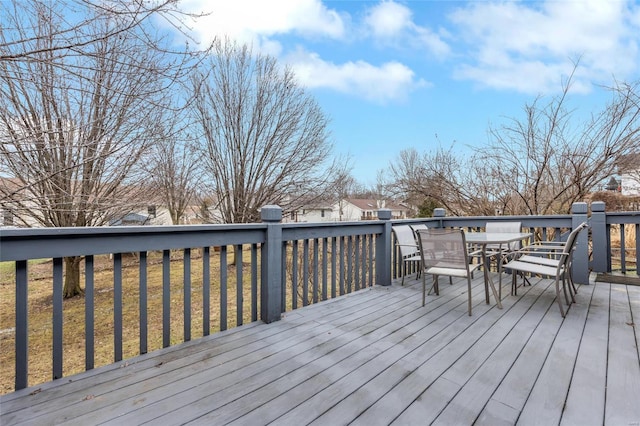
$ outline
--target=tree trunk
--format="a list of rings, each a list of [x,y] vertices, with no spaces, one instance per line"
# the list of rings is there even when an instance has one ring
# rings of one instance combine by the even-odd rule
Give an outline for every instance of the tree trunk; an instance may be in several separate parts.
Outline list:
[[[65,267],[65,277],[63,291],[63,297],[66,299],[85,294],[83,290],[80,286],[80,269],[81,257],[78,256],[74,257],[64,257]]]

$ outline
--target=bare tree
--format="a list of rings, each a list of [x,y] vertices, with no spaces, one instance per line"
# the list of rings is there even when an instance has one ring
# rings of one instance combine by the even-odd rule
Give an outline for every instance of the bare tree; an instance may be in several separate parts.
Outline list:
[[[327,127],[328,119],[314,100],[297,82],[291,69],[281,69],[274,58],[261,54],[253,55],[251,48],[226,41],[216,41],[210,64],[193,77],[193,87],[196,97],[194,113],[199,123],[205,143],[203,156],[204,166],[216,195],[222,221],[232,223],[258,221],[260,207],[267,204],[278,204],[288,213],[311,201],[309,196],[320,197],[336,178],[330,158],[331,148]]]
[[[200,175],[198,158],[193,142],[185,138],[185,141],[180,141],[173,136],[162,143],[156,144],[152,150],[150,162],[151,166],[150,174],[151,176],[152,190],[157,192],[169,211],[173,224],[180,224],[188,206],[196,201],[196,186]]]
[[[624,158],[640,151],[640,113],[638,84],[619,84],[612,88],[612,99],[604,109],[582,122],[566,106],[570,85],[570,78],[560,96],[553,98],[548,104],[540,106],[541,97],[524,107],[525,118],[512,120],[500,128],[492,128],[489,133],[493,140],[487,148],[479,150],[478,155],[488,173],[495,175],[502,188],[508,189],[513,198],[512,203],[519,205],[519,214],[549,214],[568,213],[573,202],[583,200],[587,194],[597,188],[610,176],[615,173],[617,166]]]
[[[71,10],[69,2],[42,2],[34,0],[14,3],[3,11],[0,29],[0,163],[4,175],[12,177],[17,186],[0,186],[0,196],[4,207],[14,212],[16,218],[26,223],[26,218],[43,226],[92,226],[105,224],[110,218],[130,208],[142,178],[138,163],[146,154],[149,147],[161,141],[162,132],[158,131],[172,105],[169,89],[179,80],[189,55],[178,57],[157,45],[138,24],[148,18],[149,12],[140,0],[123,5],[127,13],[105,9],[111,2],[93,4],[87,1],[74,2]],[[79,281],[79,258],[66,258],[64,296],[69,297],[82,293]],[[73,25],[64,14],[72,10],[79,23]]]
[[[487,192],[478,189],[482,182],[478,181],[477,176],[481,171],[469,160],[456,155],[452,149],[439,148],[433,152],[427,152],[421,155],[414,148],[401,151],[396,160],[389,165],[390,178],[407,201],[416,206],[428,205],[431,209],[436,206],[445,208],[450,214],[457,215],[479,214],[486,213],[493,214],[492,209],[487,206]]]
[[[403,151],[389,168],[393,181],[412,199],[431,199],[454,215],[493,215],[500,211],[506,214],[555,214],[568,213],[573,202],[583,200],[588,193],[596,189],[621,166],[640,151],[640,116],[638,83],[620,83],[611,88],[612,98],[606,108],[581,122],[573,110],[566,109],[571,81],[569,77],[561,94],[544,105],[541,97],[524,107],[524,118],[513,118],[501,127],[490,127],[490,144],[476,150],[472,156],[462,157],[444,149],[421,155],[415,150]]]
[[[58,0],[54,2],[38,0],[14,0],[1,2],[5,11],[0,29],[0,61],[13,60],[42,60],[44,53],[48,53],[48,58],[54,57],[67,56],[70,51],[80,52],[97,42],[135,32],[151,48],[158,48],[157,40],[153,32],[147,32],[145,25],[151,18],[158,18],[188,37],[188,30],[183,23],[183,19],[203,16],[203,14],[186,13],[176,8],[177,0],[159,0],[151,2],[147,0]],[[49,36],[55,43],[34,43],[34,36],[38,38],[26,24],[25,19],[35,13],[45,15],[48,19],[65,23],[49,29]],[[117,17],[119,24],[105,28],[103,32],[85,31],[96,20],[110,20]],[[91,11],[91,17],[86,15],[87,10]],[[74,15],[78,18],[74,21]]]

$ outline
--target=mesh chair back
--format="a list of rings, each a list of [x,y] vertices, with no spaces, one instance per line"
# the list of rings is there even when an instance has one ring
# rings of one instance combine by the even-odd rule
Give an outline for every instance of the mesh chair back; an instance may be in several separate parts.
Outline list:
[[[410,226],[414,233],[417,240],[417,232],[422,229],[428,229],[428,226],[425,224],[412,224]]]
[[[414,255],[418,253],[418,248],[414,233],[413,232],[409,225],[397,225],[392,227],[392,231],[395,236],[397,244],[400,250],[400,253],[403,258]]]
[[[435,267],[468,270],[468,258],[464,233],[462,229],[421,229],[417,232],[421,251],[423,254],[423,260],[425,268]]]
[[[567,239],[563,252],[567,254],[571,253],[575,248],[577,241],[578,234],[584,229],[588,227],[587,222],[583,222],[570,233]]]

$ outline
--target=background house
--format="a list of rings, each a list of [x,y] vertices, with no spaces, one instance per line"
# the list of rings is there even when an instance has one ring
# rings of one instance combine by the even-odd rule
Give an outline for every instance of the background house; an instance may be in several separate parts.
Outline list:
[[[620,183],[620,190],[622,195],[633,196],[640,196],[640,153],[637,154],[626,156],[619,165]]]
[[[406,219],[409,211],[407,207],[385,200],[352,198],[344,198],[332,205],[314,205],[306,206],[292,213],[290,220],[298,222],[327,222],[348,221],[371,220],[378,220],[377,211],[382,208],[387,208],[392,210],[392,219]]]
[[[407,218],[408,211],[410,210],[406,207],[391,201],[374,199],[347,198],[341,201],[342,220],[377,220],[377,210],[384,208],[390,209],[392,213],[392,219],[402,219]]]

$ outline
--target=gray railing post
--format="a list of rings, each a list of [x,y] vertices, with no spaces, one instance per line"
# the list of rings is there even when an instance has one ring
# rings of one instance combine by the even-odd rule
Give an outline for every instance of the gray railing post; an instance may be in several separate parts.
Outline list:
[[[608,243],[606,223],[605,202],[597,201],[591,204],[591,230],[593,257],[591,264],[593,272],[608,272],[610,262],[609,261],[610,251]]]
[[[268,205],[261,208],[261,219],[267,225],[266,234],[266,240],[262,247],[261,272],[261,285],[260,300],[261,320],[266,323],[270,323],[281,319],[282,306],[282,278],[284,271],[282,271],[282,209],[276,205]]]
[[[376,252],[375,256],[376,280],[375,285],[389,286],[391,283],[391,267],[392,249],[391,228],[392,224],[390,221],[393,212],[389,209],[378,209],[378,219],[384,222],[384,230],[376,239]]]
[[[446,210],[443,208],[435,208],[433,212],[433,216],[434,218],[438,218],[441,219],[437,222],[439,228],[443,228],[443,223],[442,219],[446,216]]]
[[[573,254],[572,269],[572,277],[574,282],[582,284],[589,284],[589,262],[588,231],[585,230],[578,235],[578,237],[575,250]],[[572,229],[574,229],[582,223],[588,220],[587,211],[588,213],[587,203],[583,202],[577,202],[572,204]]]

